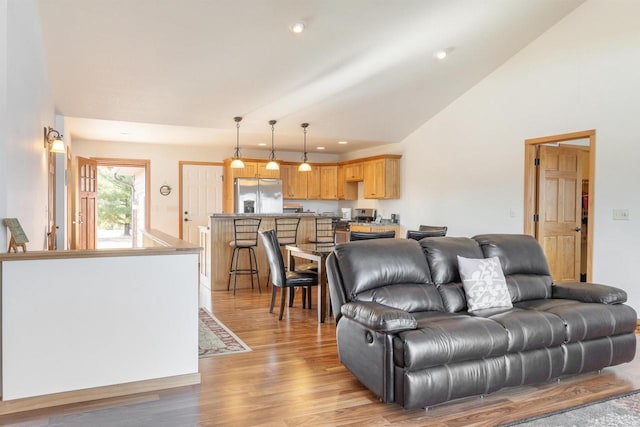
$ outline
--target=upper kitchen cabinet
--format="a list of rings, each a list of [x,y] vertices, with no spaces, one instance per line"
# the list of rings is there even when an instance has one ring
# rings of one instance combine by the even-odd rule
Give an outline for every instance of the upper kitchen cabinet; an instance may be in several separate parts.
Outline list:
[[[269,162],[258,162],[257,165],[257,176],[260,178],[281,178],[281,171],[280,169],[276,170],[267,170],[265,165]]]
[[[313,164],[310,172],[303,172],[307,174],[307,199],[317,200],[321,199],[321,166]]]
[[[298,172],[298,165],[285,165],[281,164],[280,167],[281,176],[283,183],[283,199],[307,199],[307,178],[308,172]]]
[[[344,167],[344,182],[356,182],[364,180],[363,173],[363,163],[361,162],[356,163],[352,163],[344,164],[343,169]]]
[[[232,169],[230,166],[232,159],[226,159],[224,163],[225,167],[225,176],[230,176],[233,178],[280,178],[280,170],[267,170],[266,167],[267,161],[247,160],[243,160],[245,166],[242,168]]]
[[[320,166],[320,198],[326,200],[338,200],[338,165],[331,165],[329,166]]]
[[[353,181],[350,182],[346,181],[345,174],[345,166],[339,164],[337,172],[337,192],[338,200],[357,200],[358,194],[357,182]]]
[[[388,156],[368,160],[363,163],[363,188],[364,198],[371,199],[395,199],[400,197],[400,156]]]

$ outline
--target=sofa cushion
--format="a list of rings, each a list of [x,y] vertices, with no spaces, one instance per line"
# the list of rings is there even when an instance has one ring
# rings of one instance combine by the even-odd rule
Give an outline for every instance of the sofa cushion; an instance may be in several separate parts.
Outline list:
[[[354,300],[361,301],[371,301],[408,312],[429,311],[444,311],[444,306],[441,297],[434,284],[394,284],[373,289],[359,293],[354,298]]]
[[[565,327],[563,321],[556,315],[542,311],[520,309],[518,308],[512,308],[510,309],[492,309],[475,311],[472,315],[488,318],[497,322],[503,326],[507,332],[508,336],[508,347],[507,351],[511,353],[545,348],[559,346],[565,342]]]
[[[502,307],[512,307],[511,299],[501,267],[499,259],[495,257],[483,259],[471,259],[458,256],[459,273],[463,282],[468,309],[469,312],[482,309]]]
[[[452,313],[463,311],[467,309],[466,299],[462,282],[453,282],[455,283],[442,284],[437,286],[437,289],[441,296],[445,311]]]
[[[428,262],[433,282],[437,285],[453,282],[461,282],[458,267],[457,256],[468,258],[485,258],[477,242],[472,239],[461,237],[443,237],[439,238],[422,239],[419,243]]]
[[[451,363],[497,356],[505,354],[508,346],[508,338],[505,329],[498,323],[489,319],[464,315],[433,312],[414,314],[418,322],[417,329],[413,330],[400,332],[394,339],[394,361],[396,365],[410,371]]]
[[[623,304],[614,305],[594,303],[586,303],[561,299],[552,299],[527,301],[515,304],[515,307],[543,311],[556,315],[564,322],[566,329],[566,335],[565,342],[569,343],[628,333],[635,330],[637,322],[637,316],[634,309]]]
[[[408,239],[376,239],[344,243],[336,245],[334,252],[342,277],[342,281],[347,299],[352,301],[359,293],[390,285],[403,284],[426,284],[431,283],[428,265],[417,241]]]
[[[485,234],[472,237],[480,246],[485,258],[497,256],[500,260],[513,302],[517,302],[532,299],[550,298],[552,294],[551,290],[552,280],[546,258],[540,245],[532,236],[513,234]]]

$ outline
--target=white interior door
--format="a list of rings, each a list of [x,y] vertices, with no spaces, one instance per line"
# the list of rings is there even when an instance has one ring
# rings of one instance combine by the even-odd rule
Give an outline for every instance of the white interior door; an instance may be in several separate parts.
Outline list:
[[[212,165],[196,165],[184,164],[182,167],[182,190],[181,188],[183,210],[182,215],[183,226],[182,231],[182,239],[199,246],[199,226],[207,226],[210,213],[221,213],[223,204],[222,197],[222,185],[223,167]]]

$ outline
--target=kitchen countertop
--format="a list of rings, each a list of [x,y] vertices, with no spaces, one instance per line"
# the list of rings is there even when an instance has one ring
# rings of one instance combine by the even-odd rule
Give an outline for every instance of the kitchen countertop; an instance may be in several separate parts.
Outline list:
[[[398,223],[387,223],[381,222],[383,223],[369,222],[349,222],[350,225],[366,226],[370,226],[374,227],[379,226],[400,226],[400,224]]]
[[[212,218],[226,218],[249,217],[313,217],[332,217],[332,215],[319,214],[312,212],[304,212],[300,213],[237,213],[215,213],[208,215]]]

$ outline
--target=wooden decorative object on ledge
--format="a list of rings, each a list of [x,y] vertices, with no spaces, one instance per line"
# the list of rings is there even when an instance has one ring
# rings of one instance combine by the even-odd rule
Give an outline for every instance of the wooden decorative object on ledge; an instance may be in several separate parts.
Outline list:
[[[17,218],[5,218],[3,221],[4,225],[8,227],[11,234],[11,238],[9,244],[8,253],[13,252],[18,253],[18,247],[22,248],[23,252],[26,252],[26,243],[29,241]]]

